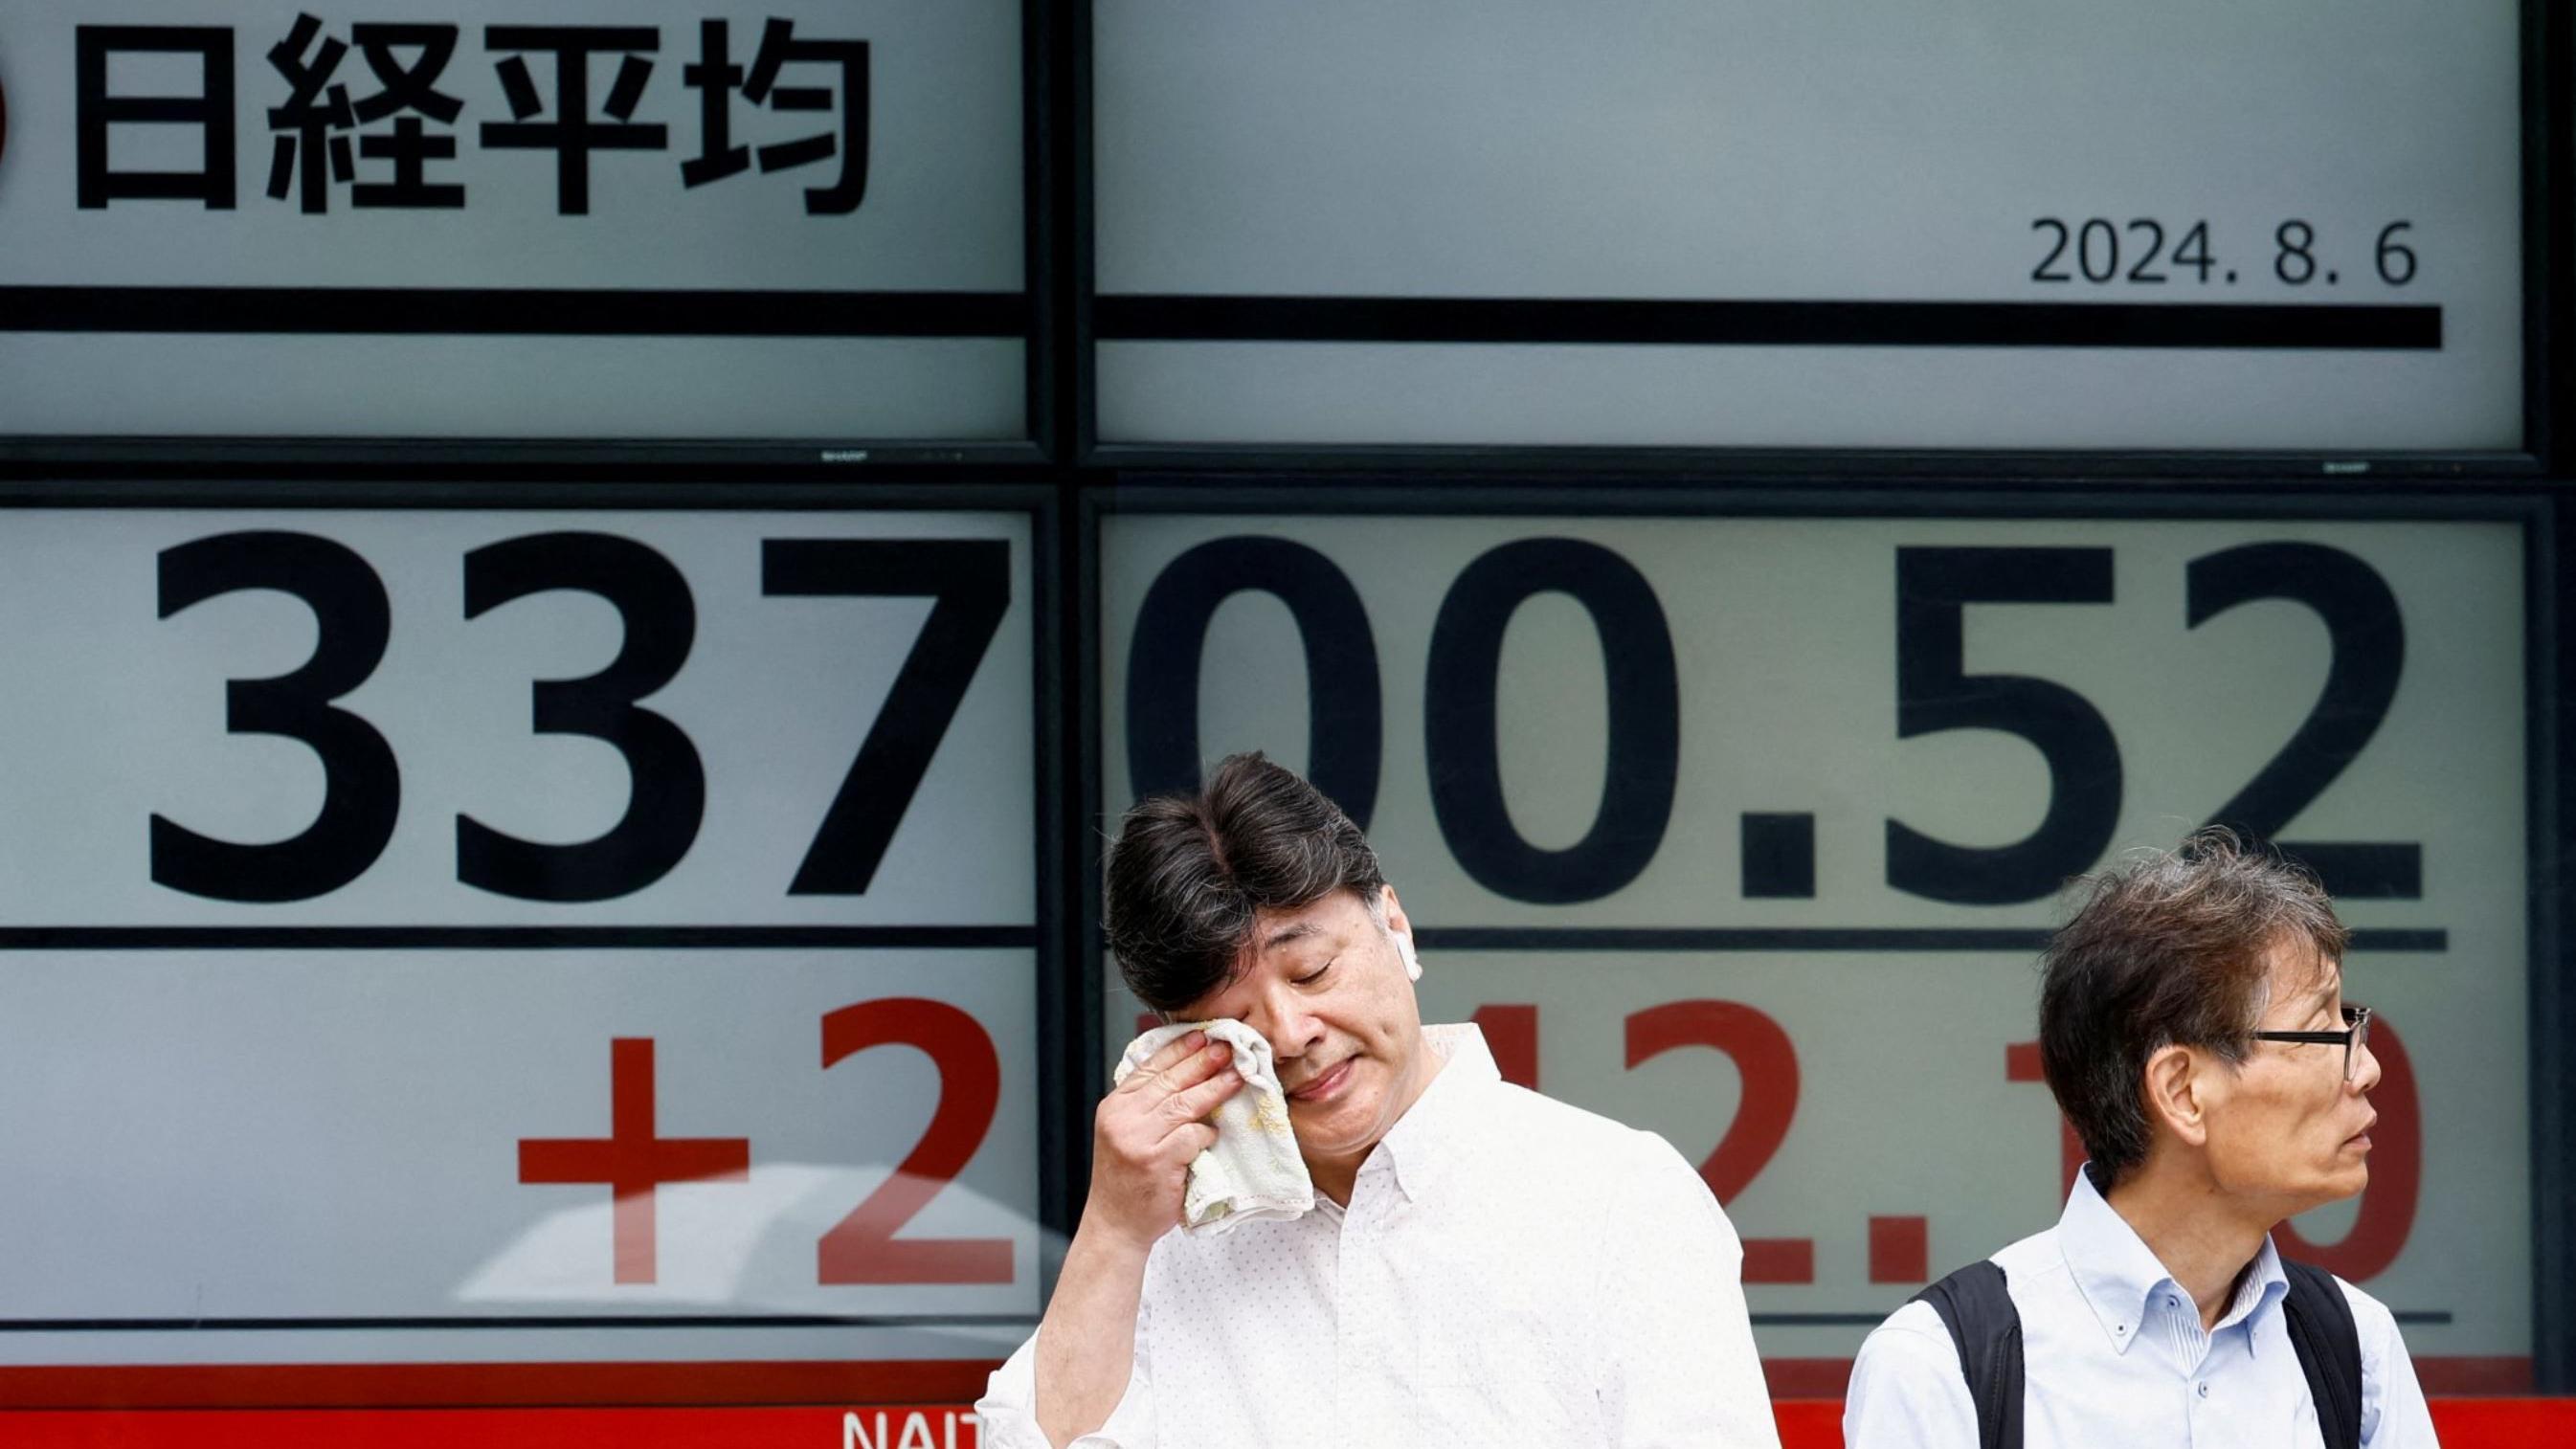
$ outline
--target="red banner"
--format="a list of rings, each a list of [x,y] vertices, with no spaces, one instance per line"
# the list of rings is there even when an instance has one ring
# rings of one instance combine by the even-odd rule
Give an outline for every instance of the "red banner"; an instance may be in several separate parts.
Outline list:
[[[481,1449],[715,1449],[981,1449],[980,1426],[966,1407],[909,1405],[844,1408],[745,1408],[0,1411],[0,1440],[18,1449],[446,1449],[469,1443]],[[2535,1444],[2576,1442],[2576,1399],[2454,1399],[2433,1402],[2434,1423],[2447,1449],[2514,1449]],[[1776,1404],[1784,1449],[1841,1449],[1839,1403],[1803,1399]]]

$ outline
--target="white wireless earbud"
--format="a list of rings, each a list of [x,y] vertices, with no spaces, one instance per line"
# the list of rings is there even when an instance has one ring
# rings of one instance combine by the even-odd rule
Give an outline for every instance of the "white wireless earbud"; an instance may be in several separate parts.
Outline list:
[[[1409,933],[1394,933],[1393,938],[1409,980],[1418,981],[1422,975],[1422,967]]]

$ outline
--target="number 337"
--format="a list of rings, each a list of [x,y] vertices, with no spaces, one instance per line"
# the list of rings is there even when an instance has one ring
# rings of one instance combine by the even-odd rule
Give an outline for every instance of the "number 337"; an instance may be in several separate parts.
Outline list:
[[[349,547],[316,534],[248,530],[193,540],[158,555],[158,611],[164,619],[222,595],[259,588],[287,593],[314,611],[319,634],[312,657],[289,674],[226,684],[227,731],[294,738],[314,751],[325,772],[324,800],[311,825],[289,839],[252,845],[208,837],[157,813],[150,820],[150,876],[160,886],[214,899],[269,903],[312,899],[351,883],[382,855],[400,812],[401,776],[391,746],[368,720],[333,703],[367,681],[383,657],[391,628],[388,596],[376,570]],[[694,843],[705,807],[706,779],[696,747],[677,723],[639,703],[677,676],[695,640],[696,608],[686,581],[662,554],[632,539],[596,532],[548,532],[494,542],[464,555],[464,615],[469,621],[524,597],[558,590],[596,595],[617,610],[624,633],[619,654],[596,675],[533,684],[533,731],[598,738],[621,753],[633,783],[626,813],[591,841],[555,845],[518,839],[460,813],[455,819],[457,879],[493,894],[553,902],[603,901],[644,889],[671,871]],[[761,592],[768,597],[931,597],[935,602],[786,892],[790,895],[864,893],[1009,605],[1010,544],[998,539],[763,539]]]

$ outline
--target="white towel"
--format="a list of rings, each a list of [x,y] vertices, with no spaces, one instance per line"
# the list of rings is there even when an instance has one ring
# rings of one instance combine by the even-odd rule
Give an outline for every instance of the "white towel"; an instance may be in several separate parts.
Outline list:
[[[1217,1141],[1193,1160],[1188,1169],[1182,1226],[1189,1233],[1216,1233],[1259,1219],[1293,1219],[1313,1209],[1314,1189],[1296,1144],[1268,1041],[1239,1020],[1172,1023],[1145,1033],[1127,1047],[1112,1079],[1120,1082],[1172,1041],[1195,1030],[1232,1047],[1230,1067],[1243,1077],[1246,1085],[1223,1102],[1216,1111]]]

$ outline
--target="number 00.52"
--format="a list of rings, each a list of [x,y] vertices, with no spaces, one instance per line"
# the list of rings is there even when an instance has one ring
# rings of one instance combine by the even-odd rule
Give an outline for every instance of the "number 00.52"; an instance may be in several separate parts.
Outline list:
[[[1423,742],[1436,821],[1457,863],[1477,883],[1507,899],[1557,905],[1600,899],[1634,882],[1653,861],[1671,817],[1678,783],[1680,696],[1671,632],[1654,588],[1626,558],[1591,541],[1545,536],[1500,545],[1468,563],[1440,603],[1428,651]],[[1970,728],[2016,734],[2041,751],[2051,778],[2042,821],[2023,839],[2004,846],[1955,845],[1892,818],[1885,822],[1887,884],[1925,899],[1994,906],[2043,899],[2098,860],[2117,833],[2124,772],[2114,731],[2095,704],[2064,684],[2028,676],[1966,672],[1963,622],[1969,606],[2111,603],[2111,548],[1898,547],[1896,727],[1900,740]],[[1332,559],[1304,543],[1266,535],[1209,540],[1175,557],[1149,586],[1134,623],[1126,684],[1128,768],[1136,795],[1192,787],[1198,778],[1200,668],[1216,608],[1238,592],[1267,591],[1286,605],[1299,630],[1308,669],[1310,777],[1364,825],[1377,798],[1382,750],[1379,651],[1359,592]],[[2333,656],[2325,687],[2305,723],[2213,817],[2255,839],[2272,840],[2328,788],[2378,731],[2404,667],[2405,632],[2395,596],[2374,568],[2348,552],[2322,545],[2284,540],[2234,546],[2191,561],[2187,576],[2189,628],[2256,599],[2283,599],[2312,609],[2327,626]],[[1510,821],[1500,772],[1496,714],[1504,631],[1523,602],[1550,590],[1572,596],[1593,618],[1603,655],[1610,707],[1603,794],[1590,830],[1570,848],[1532,846]],[[2342,896],[2420,897],[2421,847],[2409,842],[2282,843]]]

